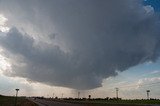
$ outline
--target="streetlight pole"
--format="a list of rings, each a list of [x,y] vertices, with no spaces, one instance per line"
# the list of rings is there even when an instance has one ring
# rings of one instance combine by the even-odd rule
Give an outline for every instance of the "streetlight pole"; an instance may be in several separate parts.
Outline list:
[[[150,90],[146,90],[147,94],[147,98],[149,101],[149,94]]]
[[[15,103],[15,106],[17,105],[17,98],[19,89],[15,89],[16,91]]]
[[[118,94],[119,88],[115,88],[116,90],[116,97],[118,100]]]
[[[78,92],[78,99],[80,99],[80,92]]]

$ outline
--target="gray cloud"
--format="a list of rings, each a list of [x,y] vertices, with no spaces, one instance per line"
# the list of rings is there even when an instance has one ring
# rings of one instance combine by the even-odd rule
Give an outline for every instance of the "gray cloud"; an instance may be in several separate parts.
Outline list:
[[[30,0],[23,2],[19,0],[13,0],[12,2],[5,0],[1,0],[1,10],[8,19],[9,20],[8,24],[13,27],[6,36],[0,36],[0,45],[10,54],[9,58],[14,61],[12,64],[12,72],[3,72],[7,75],[24,77],[30,80],[46,83],[50,85],[55,85],[78,89],[91,89],[102,86],[102,80],[111,76],[116,76],[118,71],[123,71],[138,64],[149,61],[155,61],[159,55],[159,45],[160,41],[159,34],[159,21],[156,14],[148,14],[143,7],[140,0],[124,0],[120,1],[114,0],[103,0],[99,1],[95,0],[48,0],[47,2],[42,0],[36,1],[30,1]],[[37,36],[35,32],[38,32]]]

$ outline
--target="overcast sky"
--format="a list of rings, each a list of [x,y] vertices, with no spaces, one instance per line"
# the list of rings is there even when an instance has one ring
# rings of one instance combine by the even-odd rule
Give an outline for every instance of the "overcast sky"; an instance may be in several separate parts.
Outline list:
[[[88,94],[92,94],[93,97],[104,97],[108,96],[113,97],[115,96],[115,87],[119,87],[121,97],[126,98],[146,98],[146,89],[151,89],[153,99],[154,98],[160,98],[158,88],[160,85],[160,62],[159,58],[160,48],[160,29],[159,9],[160,3],[156,0],[94,0],[22,0],[0,0],[0,85],[0,94],[10,95],[14,95],[14,88],[21,88],[20,94],[29,96],[33,95],[46,96],[53,96],[53,94],[60,97],[63,92],[66,97],[69,96],[76,97],[79,90],[81,93],[81,97],[87,97]]]

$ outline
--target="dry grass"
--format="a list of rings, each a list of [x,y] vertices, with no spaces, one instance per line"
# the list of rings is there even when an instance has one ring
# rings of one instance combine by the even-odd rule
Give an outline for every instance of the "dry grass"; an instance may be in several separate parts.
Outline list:
[[[15,106],[15,101],[15,97],[4,96],[0,96],[0,106]],[[17,101],[17,105],[16,106],[39,106],[34,103],[28,100],[24,97],[18,97]]]
[[[17,103],[17,106],[39,106],[34,103],[26,99],[25,99],[22,101]]]

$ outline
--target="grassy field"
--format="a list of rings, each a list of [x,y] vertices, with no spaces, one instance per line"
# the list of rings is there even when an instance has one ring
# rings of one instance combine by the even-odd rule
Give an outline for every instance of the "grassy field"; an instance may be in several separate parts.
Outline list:
[[[15,97],[5,96],[1,96],[0,94],[0,106],[15,106],[15,101]],[[18,97],[17,100],[17,105],[16,106],[37,106],[35,103],[31,102],[24,97]]]
[[[112,106],[118,104],[120,104],[125,105],[123,104],[128,105],[145,105],[156,104],[160,105],[160,100],[65,100],[65,102],[75,103],[86,104],[91,104],[93,106],[101,106],[99,105],[103,106],[107,105],[107,106],[111,105]]]

